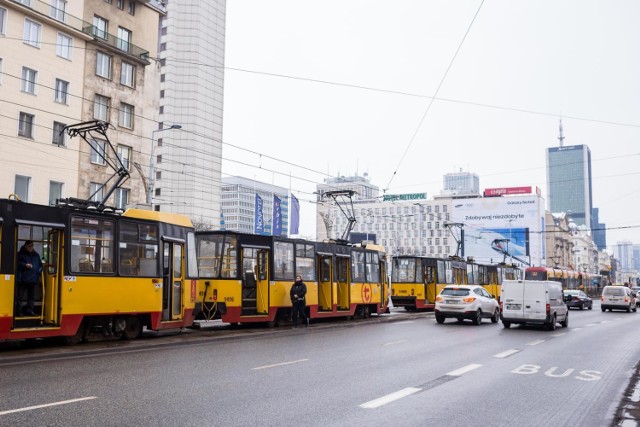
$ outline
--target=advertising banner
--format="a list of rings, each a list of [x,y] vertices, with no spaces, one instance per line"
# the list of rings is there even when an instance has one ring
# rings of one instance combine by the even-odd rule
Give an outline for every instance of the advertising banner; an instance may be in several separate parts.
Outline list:
[[[255,217],[254,230],[254,234],[262,234],[264,231],[263,205],[263,200],[256,192],[255,205]]]
[[[282,226],[281,203],[281,199],[274,195],[273,218],[273,230],[272,235],[276,236],[280,236],[282,232]]]

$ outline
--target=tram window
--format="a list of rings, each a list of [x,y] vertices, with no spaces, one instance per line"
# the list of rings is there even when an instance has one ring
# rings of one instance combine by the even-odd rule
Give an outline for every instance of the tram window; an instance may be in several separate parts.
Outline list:
[[[433,266],[427,266],[426,269],[426,282],[430,284],[435,283],[436,283],[436,268]]]
[[[413,259],[395,258],[392,273],[392,278],[393,282],[401,283],[402,282],[415,282],[416,261],[417,260]]]
[[[125,221],[120,222],[119,238],[119,271],[121,275],[128,276],[155,277],[159,276],[159,247],[157,242],[157,225],[153,224],[143,224]],[[150,235],[156,236],[152,239],[149,238]]]
[[[238,248],[237,243],[237,239],[233,236],[227,236],[225,239],[221,256],[222,258],[222,265],[221,278],[236,278],[238,275],[237,267],[238,269],[237,259],[238,255],[237,250]]]
[[[206,278],[218,278],[220,275],[220,262],[224,236],[220,235],[197,235],[197,264],[199,277]]]
[[[377,253],[367,253],[366,258],[367,280],[372,283],[379,283],[380,279],[379,258]]]
[[[187,263],[187,274],[189,278],[198,278],[198,266],[196,252],[195,234],[192,232],[187,232],[187,247],[186,251]]]
[[[285,280],[294,280],[294,270],[293,266],[294,258],[294,244],[289,242],[284,242],[276,241],[274,244],[274,263],[275,270],[274,275],[276,279]]]
[[[244,248],[243,251],[242,261],[242,265],[243,279],[247,273],[253,273],[255,276],[256,270],[258,252],[258,249],[254,248]]]
[[[296,273],[302,276],[303,280],[315,281],[315,269],[314,246],[309,244],[298,243],[296,246]]]
[[[449,271],[451,270],[447,270],[445,266],[445,262],[438,259],[437,263],[438,273],[437,278],[438,276],[438,283],[453,283],[450,278],[450,274],[446,274],[451,272]]]
[[[71,216],[71,240],[70,263],[70,270],[75,273],[110,274],[113,272],[112,262],[114,253],[114,221],[87,217]]]
[[[50,227],[46,227],[34,225],[19,225],[18,234],[18,238],[16,254],[24,244],[26,240],[32,240],[34,243],[34,250],[44,259],[46,259],[48,254],[47,241],[46,241],[48,234],[51,229]]]
[[[178,278],[182,277],[182,246],[178,244],[174,245],[173,260],[173,266],[174,278]]]
[[[356,251],[354,251],[352,261],[352,282],[364,282],[366,277],[365,276],[366,261],[365,257],[365,253]]]

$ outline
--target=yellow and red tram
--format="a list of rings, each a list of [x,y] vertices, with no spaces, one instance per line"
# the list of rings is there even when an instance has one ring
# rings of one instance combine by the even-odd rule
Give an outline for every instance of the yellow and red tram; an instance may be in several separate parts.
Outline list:
[[[242,323],[265,322],[273,326],[283,319],[288,319],[291,311],[290,289],[296,275],[301,275],[307,287],[306,304],[310,319],[337,317],[351,317],[357,314],[367,316],[373,313],[380,314],[387,311],[386,272],[383,253],[377,249],[359,248],[333,243],[323,243],[279,237],[255,235],[231,231],[207,231],[196,233],[197,253],[199,273],[198,300],[202,302],[201,318],[208,319],[220,318],[224,322],[233,324]]]
[[[122,215],[74,207],[49,207],[0,198],[0,272],[2,279],[0,290],[0,340],[28,339],[59,336],[72,343],[88,338],[91,333],[120,336],[132,340],[141,334],[143,327],[153,330],[180,328],[192,325],[196,309],[197,268],[196,264],[194,231],[189,218],[179,215],[133,209],[125,211]],[[44,258],[40,285],[35,288],[35,315],[23,316],[14,309],[14,299],[17,294],[17,253],[26,240],[33,240],[36,251]]]

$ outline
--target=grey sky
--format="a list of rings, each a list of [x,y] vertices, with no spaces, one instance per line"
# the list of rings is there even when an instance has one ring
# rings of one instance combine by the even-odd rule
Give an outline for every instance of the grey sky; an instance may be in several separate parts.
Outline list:
[[[412,136],[482,1],[273,1],[228,1],[227,5],[226,66],[251,72],[227,69],[225,79],[224,141],[304,167],[298,168],[225,145],[223,173],[241,175],[292,188],[302,202],[301,234],[315,236],[315,219],[312,192],[324,176],[317,172],[347,175],[368,172],[372,182],[390,193],[428,192],[429,197],[441,191],[443,174],[461,169],[479,174],[481,188],[532,185],[540,187],[546,199],[545,148],[557,144],[558,120],[563,117],[566,145],[587,144],[592,153],[594,207],[600,207],[600,218],[610,229],[607,234],[609,245],[626,238],[640,244],[640,227],[614,230],[618,227],[640,226],[640,185],[638,168],[640,148],[640,1],[533,0],[485,1],[432,106],[412,142]],[[242,166],[230,160],[239,160],[262,168]],[[291,174],[291,179],[264,169]],[[292,79],[253,72],[297,77]]]

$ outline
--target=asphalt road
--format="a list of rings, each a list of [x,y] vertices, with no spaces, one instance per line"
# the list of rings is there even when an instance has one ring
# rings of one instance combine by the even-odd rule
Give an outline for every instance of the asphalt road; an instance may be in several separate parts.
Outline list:
[[[507,329],[486,319],[480,326],[450,320],[439,326],[430,314],[388,316],[399,321],[368,321],[325,323],[307,328],[218,331],[131,342],[98,343],[73,347],[48,347],[0,352],[0,426],[124,426],[315,425],[319,426],[384,425],[473,425],[512,426],[569,425],[592,426],[611,425],[616,410],[640,356],[640,341],[635,338],[640,313],[601,312],[597,303],[592,311],[570,311],[569,327],[550,332],[536,327],[514,327]]]

